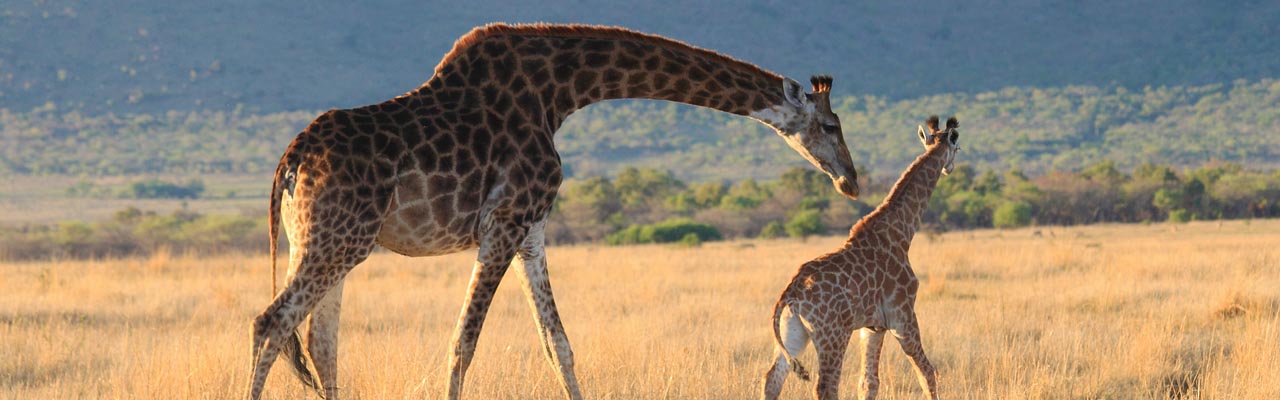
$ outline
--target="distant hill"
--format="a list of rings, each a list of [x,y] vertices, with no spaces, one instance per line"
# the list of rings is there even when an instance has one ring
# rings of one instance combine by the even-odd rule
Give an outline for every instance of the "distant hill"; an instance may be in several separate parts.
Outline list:
[[[242,109],[254,114],[351,107],[387,99],[418,86],[457,37],[486,22],[567,22],[618,25],[667,36],[729,54],[799,79],[821,72],[836,75],[835,95],[872,95],[892,100],[946,93],[977,93],[1009,87],[1118,86],[1138,91],[1147,86],[1201,85],[1280,76],[1280,1],[1125,1],[1035,2],[925,0],[914,2],[782,1],[612,2],[487,0],[443,2],[401,1],[156,1],[152,0],[80,1],[23,0],[0,3],[0,107],[22,113],[52,102],[60,111],[79,110],[87,114]]]
[[[921,150],[914,130],[929,114],[960,117],[962,160],[983,170],[1020,170],[1033,177],[1051,171],[1077,171],[1110,159],[1127,171],[1147,162],[1169,166],[1179,171],[1214,161],[1234,162],[1251,169],[1280,169],[1280,82],[1270,79],[1200,86],[1159,87],[1135,91],[1117,87],[1010,88],[973,94],[953,93],[898,100],[874,96],[844,96],[833,99],[834,110],[841,116],[844,132],[854,160],[863,176],[892,180]],[[287,144],[317,113],[305,111],[254,114],[242,111],[169,111],[164,113],[90,116],[54,107],[24,113],[0,112],[0,175],[66,175],[88,177],[144,175],[169,177],[214,174],[262,175],[265,183]],[[810,168],[767,128],[750,119],[655,101],[609,102],[585,108],[568,118],[555,139],[570,177],[612,175],[629,165],[671,171],[677,178],[691,180],[773,179],[790,167]]]

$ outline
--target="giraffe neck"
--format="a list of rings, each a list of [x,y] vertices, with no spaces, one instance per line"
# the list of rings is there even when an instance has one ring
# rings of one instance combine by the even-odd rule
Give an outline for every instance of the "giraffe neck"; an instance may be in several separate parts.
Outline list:
[[[418,90],[459,90],[458,101],[510,103],[519,107],[541,109],[547,126],[554,131],[571,112],[596,102],[628,98],[664,100],[699,106],[751,117],[773,125],[778,109],[783,102],[782,77],[750,64],[707,50],[696,48],[673,40],[622,29],[584,26],[538,25],[524,26],[491,25],[474,30],[461,38],[437,68],[435,76]]]
[[[864,225],[886,232],[890,237],[891,242],[904,242],[909,244],[919,226],[931,195],[941,175],[949,145],[944,142],[929,148],[911,164],[895,184],[881,204],[854,227],[855,231]]]

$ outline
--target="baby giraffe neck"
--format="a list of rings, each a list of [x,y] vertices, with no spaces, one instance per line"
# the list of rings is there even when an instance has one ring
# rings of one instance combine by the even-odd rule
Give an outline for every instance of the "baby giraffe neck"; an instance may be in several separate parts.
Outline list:
[[[934,189],[941,176],[948,144],[940,144],[931,147],[911,164],[895,184],[888,195],[878,208],[866,216],[862,221],[855,225],[854,231],[862,225],[872,226],[884,229],[890,224],[895,225],[891,230],[898,237],[892,239],[909,242],[920,225],[922,217]]]

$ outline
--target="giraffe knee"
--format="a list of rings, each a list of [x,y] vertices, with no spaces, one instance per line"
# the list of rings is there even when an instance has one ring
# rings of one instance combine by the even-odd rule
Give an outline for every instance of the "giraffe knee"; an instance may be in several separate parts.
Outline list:
[[[267,335],[276,324],[277,318],[273,313],[265,312],[254,318],[253,327],[255,337],[261,337]]]
[[[256,317],[253,323],[254,336],[257,340],[262,341],[270,340],[274,342],[282,341],[288,332],[287,328],[283,327],[283,321],[278,314],[269,309]]]

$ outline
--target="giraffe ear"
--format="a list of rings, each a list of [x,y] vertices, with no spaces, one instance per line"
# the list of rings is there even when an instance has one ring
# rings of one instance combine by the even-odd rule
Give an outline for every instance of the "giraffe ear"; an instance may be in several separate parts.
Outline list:
[[[799,82],[789,78],[784,78],[783,85],[783,91],[786,102],[795,107],[799,108],[803,107],[807,99],[804,89]]]
[[[918,125],[918,135],[919,139],[923,145],[928,146],[932,138],[932,134],[927,134],[923,125]]]

